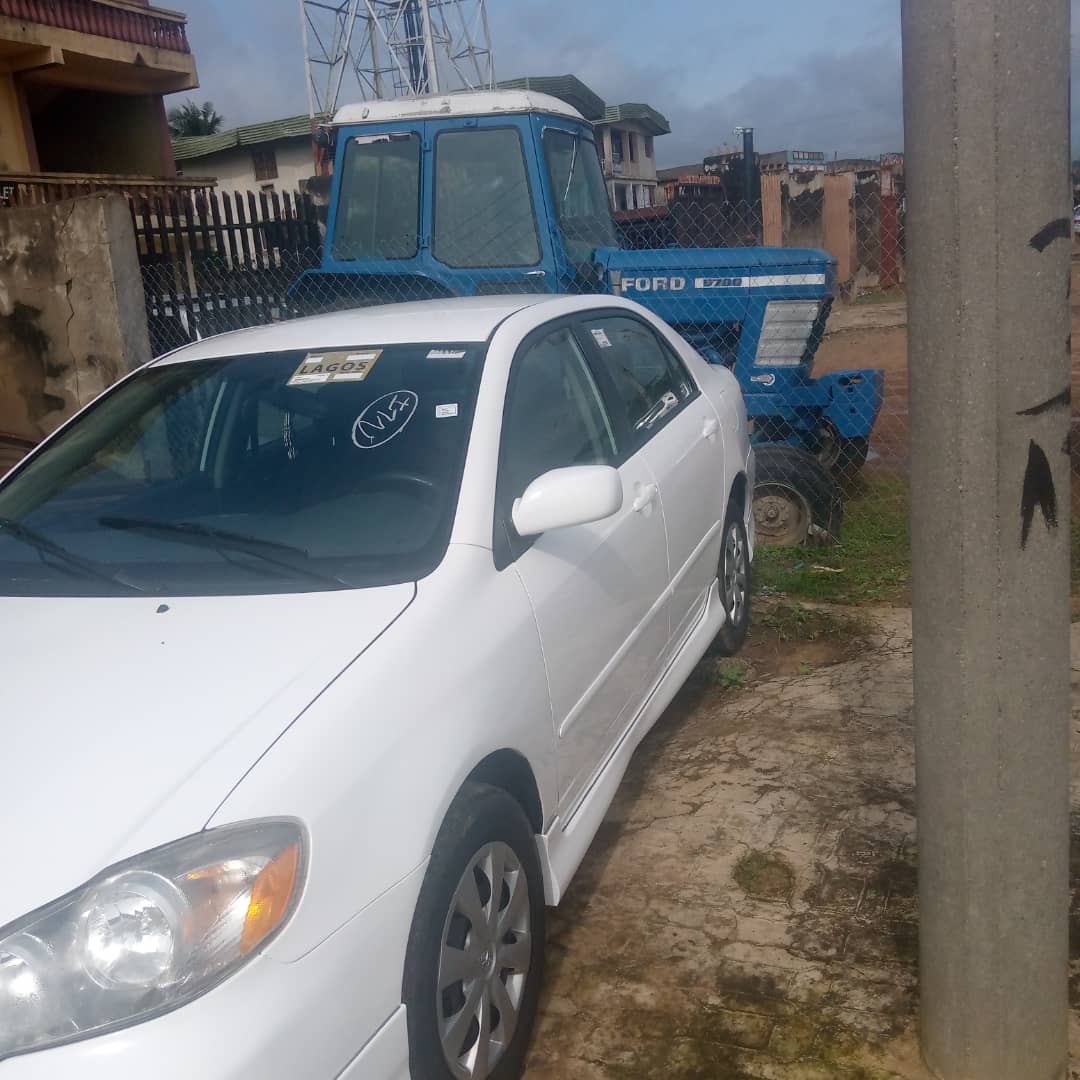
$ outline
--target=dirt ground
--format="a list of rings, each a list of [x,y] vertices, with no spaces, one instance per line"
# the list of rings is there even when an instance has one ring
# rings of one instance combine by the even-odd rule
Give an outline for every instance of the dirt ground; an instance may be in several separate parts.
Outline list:
[[[749,651],[744,684],[708,658],[640,748],[601,831],[549,929],[548,978],[526,1080],[925,1080],[915,1036],[917,939],[910,615],[906,609],[884,608],[869,612],[862,639],[792,644],[760,639]],[[1080,624],[1073,626],[1074,760],[1080,759]],[[1074,955],[1071,985],[1074,1006],[1080,1004],[1080,964]],[[1080,1010],[1072,1018],[1073,1059],[1080,1060]]]

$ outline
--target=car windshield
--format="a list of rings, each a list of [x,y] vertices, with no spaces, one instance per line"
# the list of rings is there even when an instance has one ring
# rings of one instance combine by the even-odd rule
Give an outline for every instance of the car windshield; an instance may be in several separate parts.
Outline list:
[[[254,355],[163,364],[147,368],[102,398],[0,486],[0,595],[248,594],[371,586],[418,579],[439,564],[449,539],[485,346],[474,344],[401,344]]]

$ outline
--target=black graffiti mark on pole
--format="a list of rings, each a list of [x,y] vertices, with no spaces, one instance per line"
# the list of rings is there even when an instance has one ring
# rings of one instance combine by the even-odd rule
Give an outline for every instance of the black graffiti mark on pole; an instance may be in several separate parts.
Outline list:
[[[1015,415],[1022,416],[1036,416],[1059,407],[1068,407],[1071,403],[1071,385],[1065,387],[1062,391],[1047,400],[1029,408],[1018,411]]]
[[[1032,440],[1029,445],[1028,461],[1024,477],[1021,501],[1022,532],[1021,547],[1026,548],[1036,508],[1041,509],[1048,530],[1057,527],[1057,509],[1056,494],[1050,466],[1044,451]]]
[[[1059,218],[1049,223],[1032,236],[1028,244],[1041,254],[1055,239],[1070,239],[1072,235],[1072,224],[1068,218]]]

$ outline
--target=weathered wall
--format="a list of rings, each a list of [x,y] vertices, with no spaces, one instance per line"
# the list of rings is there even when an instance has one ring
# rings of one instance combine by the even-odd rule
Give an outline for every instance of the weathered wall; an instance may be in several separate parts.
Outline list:
[[[252,192],[257,195],[268,186],[280,192],[295,192],[313,176],[314,168],[311,139],[306,135],[299,138],[283,139],[273,143],[233,148],[217,153],[186,160],[180,163],[186,175],[216,177],[219,190],[230,193],[234,191]],[[252,151],[271,149],[275,152],[278,176],[271,181],[261,182],[255,179]]]
[[[109,193],[37,207],[0,210],[0,474],[33,445],[126,372],[150,359],[142,285],[130,216],[125,198]]]

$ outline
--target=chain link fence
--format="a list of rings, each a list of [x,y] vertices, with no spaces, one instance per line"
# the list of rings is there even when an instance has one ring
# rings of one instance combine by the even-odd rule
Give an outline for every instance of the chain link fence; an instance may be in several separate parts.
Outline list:
[[[151,340],[156,355],[210,334],[336,309],[468,293],[617,293],[641,301],[672,324],[712,362],[729,366],[740,379],[760,449],[756,515],[759,534],[767,541],[803,544],[769,557],[773,584],[827,597],[836,594],[841,581],[865,580],[867,599],[903,594],[907,578],[908,445],[903,197],[878,168],[801,185],[764,181],[761,202],[730,202],[688,183],[669,185],[669,203],[630,211],[560,214],[558,235],[567,257],[557,273],[547,271],[550,238],[511,184],[457,192],[456,198],[436,206],[434,236],[399,227],[401,215],[373,219],[362,200],[354,213],[339,215],[331,247],[338,270],[321,273],[325,213],[304,196],[201,195],[181,201],[133,203]],[[605,261],[594,252],[619,248]]]

